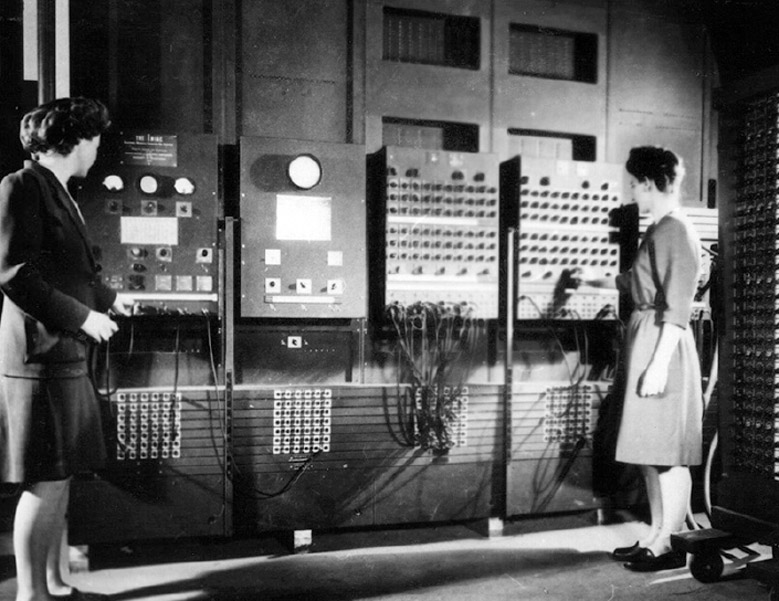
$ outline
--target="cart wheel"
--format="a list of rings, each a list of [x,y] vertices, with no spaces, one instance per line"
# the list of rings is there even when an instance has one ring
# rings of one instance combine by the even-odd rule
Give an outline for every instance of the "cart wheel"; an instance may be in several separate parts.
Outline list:
[[[718,551],[711,550],[700,553],[693,554],[689,566],[690,571],[694,578],[700,582],[705,583],[712,583],[718,581],[722,574],[724,569],[724,562]],[[773,599],[770,601],[779,601],[779,599]]]

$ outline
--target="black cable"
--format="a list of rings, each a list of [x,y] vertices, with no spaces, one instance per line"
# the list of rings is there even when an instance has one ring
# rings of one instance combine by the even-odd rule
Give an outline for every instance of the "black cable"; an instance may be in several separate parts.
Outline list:
[[[173,389],[174,399],[177,394],[179,378],[179,370],[180,348],[181,322],[177,321],[176,326],[176,333],[174,353],[174,378]]]
[[[219,430],[221,434],[223,445],[224,461],[220,453],[219,444],[214,433],[213,420],[213,410],[212,403],[208,401],[209,429],[212,447],[218,464],[223,473],[227,474],[226,464],[227,460],[234,464],[229,450],[228,437],[225,427],[226,409],[226,396],[220,397],[216,364],[211,332],[211,326],[208,312],[204,309],[202,310],[205,320],[205,324],[209,353],[209,363],[214,383],[214,391],[216,403],[219,410]]]
[[[449,431],[455,419],[454,401],[462,392],[462,384],[450,387],[446,384],[454,367],[461,367],[462,357],[467,356],[470,362],[462,373],[468,373],[472,367],[473,353],[478,337],[477,321],[473,317],[474,308],[467,303],[453,304],[418,301],[406,307],[398,303],[389,304],[385,311],[397,335],[398,377],[398,391],[405,372],[409,378],[412,394],[402,395],[408,402],[402,403],[401,416],[407,415],[404,407],[409,407],[408,414],[414,417],[416,425],[414,432],[404,434],[411,444],[434,448],[449,448],[454,444]]]
[[[546,493],[544,498],[539,505],[534,506],[534,512],[538,512],[542,511],[549,505],[564,481],[574,464],[580,452],[586,446],[586,439],[583,437],[577,440],[572,451],[565,462],[560,468],[551,483],[552,488]]]
[[[321,449],[314,452],[297,468],[293,474],[279,490],[271,493],[263,491],[254,486],[251,491],[254,495],[248,494],[239,488],[232,490],[239,493],[239,496],[250,498],[256,500],[268,500],[282,495],[288,491],[312,465],[313,461],[322,451]],[[235,465],[235,471],[238,475],[242,475],[239,469]],[[235,483],[235,479],[231,478],[231,482]]]

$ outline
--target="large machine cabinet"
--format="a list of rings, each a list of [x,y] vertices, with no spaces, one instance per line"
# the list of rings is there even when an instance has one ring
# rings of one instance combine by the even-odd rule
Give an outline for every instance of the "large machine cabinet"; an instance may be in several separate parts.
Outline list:
[[[269,387],[239,386],[234,389],[232,428],[234,471],[233,481],[235,520],[249,530],[262,531],[365,526],[491,517],[498,506],[493,476],[501,455],[502,438],[493,425],[499,413],[499,388],[495,386],[468,386],[461,388],[458,445],[442,456],[414,445],[409,418],[411,412],[405,386],[371,386],[359,385],[317,386],[310,385]]]
[[[723,572],[724,563],[719,550],[757,541],[771,546],[776,557],[779,541],[779,463],[776,451],[779,430],[779,412],[776,371],[779,346],[776,300],[779,293],[776,274],[778,200],[776,194],[776,173],[778,168],[776,123],[779,119],[779,93],[753,91],[736,99],[725,93],[720,163],[723,188],[732,201],[721,206],[721,222],[730,225],[723,233],[724,331],[720,370],[719,450],[722,466],[712,504],[712,529],[674,537],[674,545],[694,554],[690,565],[693,576],[704,582],[716,581]],[[779,599],[779,560],[774,559],[747,564],[746,572],[772,586],[770,599]]]

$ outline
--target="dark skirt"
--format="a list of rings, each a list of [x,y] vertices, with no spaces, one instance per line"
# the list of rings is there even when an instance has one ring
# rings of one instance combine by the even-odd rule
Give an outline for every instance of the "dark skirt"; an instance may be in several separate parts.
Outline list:
[[[65,479],[77,473],[95,470],[104,466],[106,455],[98,401],[89,378],[85,374],[75,377],[34,379],[0,376],[0,481],[30,483]]]

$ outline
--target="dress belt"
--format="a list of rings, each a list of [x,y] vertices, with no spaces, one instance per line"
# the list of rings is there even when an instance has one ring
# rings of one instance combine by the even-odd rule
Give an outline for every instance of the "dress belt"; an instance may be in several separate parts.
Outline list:
[[[648,311],[657,309],[656,305],[648,303],[642,303],[634,306],[634,310],[637,311]]]

